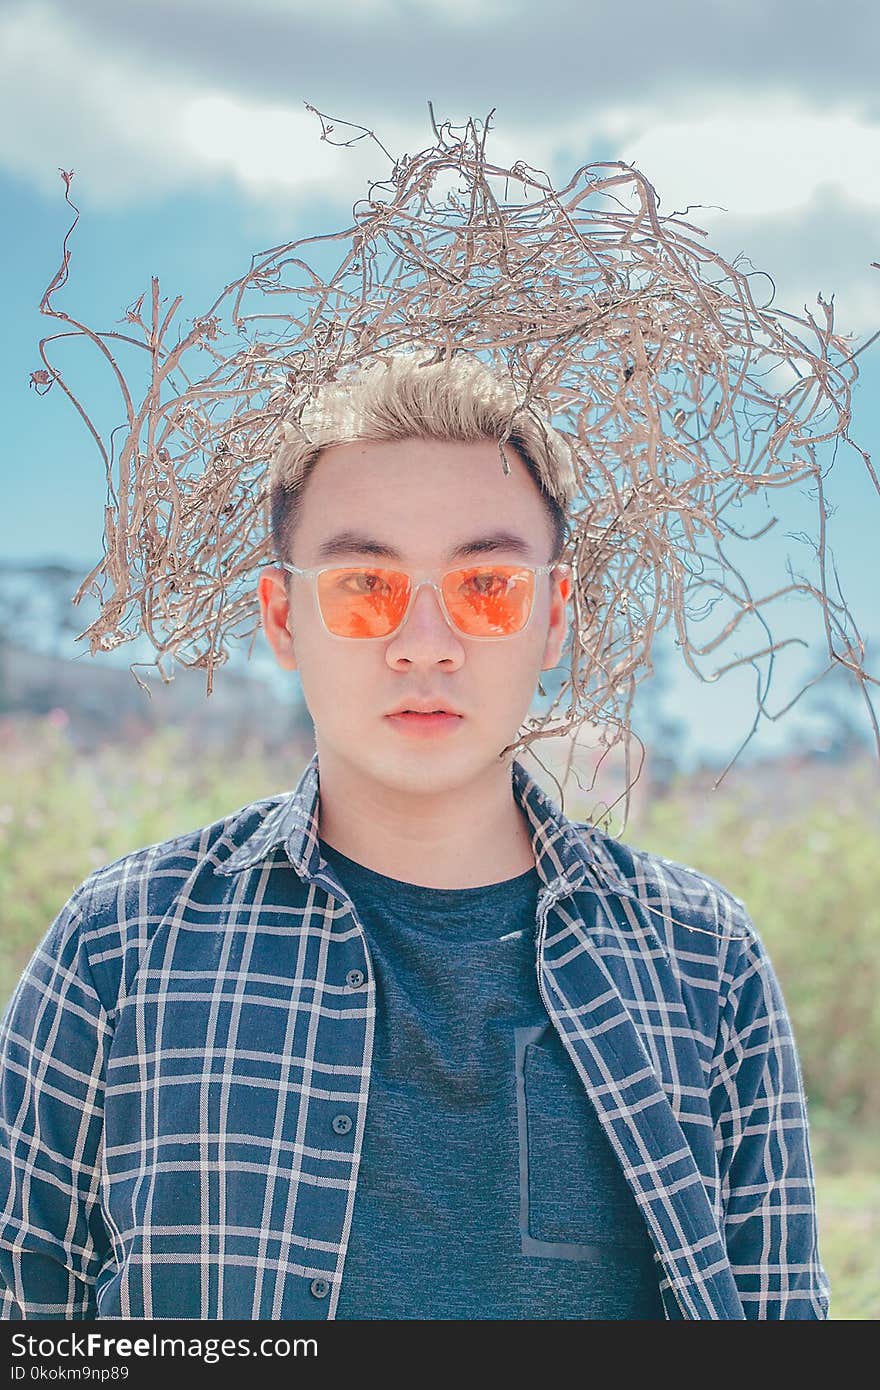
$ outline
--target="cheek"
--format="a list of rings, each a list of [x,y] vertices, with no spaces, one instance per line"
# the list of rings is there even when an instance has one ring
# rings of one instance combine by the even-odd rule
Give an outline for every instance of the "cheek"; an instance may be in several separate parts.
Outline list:
[[[378,697],[374,694],[379,688],[376,671],[381,669],[381,653],[359,650],[356,643],[335,640],[323,631],[304,634],[299,653],[299,674],[304,697],[315,724],[340,727],[356,722],[371,710]]]
[[[474,683],[486,696],[490,695],[497,706],[510,709],[530,700],[536,686],[538,669],[545,642],[538,633],[529,632],[508,642],[485,645],[480,652],[472,657],[472,668],[476,676]]]

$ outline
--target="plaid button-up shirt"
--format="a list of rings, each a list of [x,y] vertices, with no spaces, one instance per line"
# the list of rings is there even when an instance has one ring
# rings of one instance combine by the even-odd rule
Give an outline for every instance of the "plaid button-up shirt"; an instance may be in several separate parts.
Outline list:
[[[18,984],[0,1033],[0,1307],[6,1318],[334,1319],[344,1272],[367,1110],[375,1013],[374,980],[367,942],[354,906],[321,857],[318,842],[319,769],[316,753],[294,791],[257,802],[206,828],[133,852],[88,876],[61,910]],[[535,933],[538,978],[544,1006],[596,1111],[648,1227],[668,1319],[820,1319],[828,1316],[829,1284],[818,1253],[814,1187],[802,1077],[787,1012],[770,961],[742,903],[712,879],[567,819],[518,762],[512,764],[512,788],[530,829],[540,884]]]

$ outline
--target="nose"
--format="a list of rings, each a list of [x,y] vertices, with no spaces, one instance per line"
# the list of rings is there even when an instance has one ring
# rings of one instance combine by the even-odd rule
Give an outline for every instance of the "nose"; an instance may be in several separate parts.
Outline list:
[[[408,614],[400,630],[389,641],[386,655],[389,663],[408,662],[420,662],[433,665],[438,661],[460,663],[464,656],[464,648],[456,631],[447,620],[442,608],[439,594],[431,582],[425,579],[418,585]]]
[[[435,630],[439,633],[454,631],[447,619],[442,606],[439,590],[430,580],[425,579],[418,583],[405,621],[401,628],[401,634],[410,628],[417,633],[423,629],[429,635]]]

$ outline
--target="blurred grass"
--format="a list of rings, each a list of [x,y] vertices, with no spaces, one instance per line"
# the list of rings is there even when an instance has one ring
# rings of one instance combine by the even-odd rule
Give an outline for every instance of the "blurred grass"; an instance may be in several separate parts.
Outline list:
[[[872,1319],[880,1316],[880,958],[877,831],[880,820],[880,789],[868,773],[863,783],[781,815],[771,802],[732,791],[708,803],[683,784],[649,807],[621,838],[710,874],[743,900],[771,956],[791,1015],[807,1089],[819,1204],[821,1254],[832,1284],[832,1319]],[[132,850],[209,823],[250,802],[295,785],[309,752],[294,746],[270,759],[256,739],[220,756],[189,748],[180,733],[170,729],[128,748],[108,746],[90,757],[78,753],[50,718],[0,719],[0,1009],[4,1006],[31,953],[64,902],[91,871]]]
[[[880,1317],[880,1138],[875,1134],[837,1126],[832,1116],[817,1118],[811,1114],[811,1144],[816,1172],[820,1253],[831,1283],[832,1292],[830,1316],[832,1320],[873,1320]]]

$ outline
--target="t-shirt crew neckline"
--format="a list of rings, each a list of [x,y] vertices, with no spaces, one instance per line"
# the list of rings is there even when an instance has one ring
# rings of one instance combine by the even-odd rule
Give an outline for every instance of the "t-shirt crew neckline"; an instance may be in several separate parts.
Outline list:
[[[380,873],[346,856],[320,838],[318,842],[322,857],[333,867],[338,867],[340,874],[357,886],[377,894],[392,893],[397,901],[406,901],[423,910],[460,912],[477,905],[488,910],[534,887],[538,879],[538,871],[536,866],[508,879],[483,885],[460,888],[441,888],[416,884]]]

